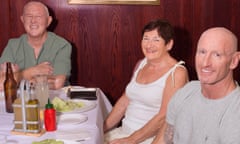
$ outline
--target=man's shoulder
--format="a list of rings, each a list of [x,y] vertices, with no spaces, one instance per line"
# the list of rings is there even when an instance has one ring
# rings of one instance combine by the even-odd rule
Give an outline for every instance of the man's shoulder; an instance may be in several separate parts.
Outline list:
[[[26,36],[26,34],[23,34],[18,37],[12,38],[9,39],[9,43],[14,44],[18,44],[24,41]]]
[[[186,84],[185,85],[182,89],[182,91],[185,91],[190,92],[198,90],[201,86],[200,83],[201,82],[197,80],[193,80],[191,81]]]
[[[48,32],[48,34],[49,38],[55,40],[53,41],[57,41],[59,43],[63,43],[64,44],[69,43],[66,39],[52,32]]]
[[[174,99],[178,101],[186,100],[192,97],[195,97],[196,93],[198,96],[198,93],[200,90],[201,89],[200,82],[196,80],[192,81],[191,81],[186,84],[180,89],[178,90],[174,96]]]
[[[22,46],[25,42],[26,44],[26,34],[22,34],[22,35],[18,37],[12,38],[9,39],[8,42],[7,46],[4,48],[11,49],[17,50],[19,47],[20,46]]]

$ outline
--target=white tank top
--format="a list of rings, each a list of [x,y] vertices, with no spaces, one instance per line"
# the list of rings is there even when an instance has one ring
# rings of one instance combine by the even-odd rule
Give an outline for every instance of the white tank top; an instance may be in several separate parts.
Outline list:
[[[145,84],[141,84],[136,82],[136,78],[138,73],[144,66],[147,62],[146,58],[141,61],[141,62],[134,74],[132,79],[126,88],[126,94],[129,99],[129,104],[126,111],[125,116],[122,122],[122,127],[124,132],[130,134],[144,126],[150,119],[159,112],[161,106],[163,90],[164,90],[165,86],[166,79],[168,78],[169,74],[172,74],[173,81],[174,79],[173,75],[176,68],[176,67],[180,66],[185,67],[182,64],[185,62],[181,61],[176,64],[167,72],[161,77],[155,81],[151,83]]]

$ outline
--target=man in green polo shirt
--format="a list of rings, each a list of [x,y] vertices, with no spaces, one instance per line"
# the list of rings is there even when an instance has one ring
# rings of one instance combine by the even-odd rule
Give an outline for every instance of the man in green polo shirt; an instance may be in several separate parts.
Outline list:
[[[41,2],[31,1],[26,4],[23,9],[23,15],[21,16],[21,20],[25,29],[26,33],[17,38],[10,39],[7,45],[4,50],[0,59],[1,66],[1,70],[4,71],[4,64],[7,62],[11,62],[15,65],[13,69],[20,72],[21,79],[32,80],[35,76],[40,75],[48,75],[49,77],[48,81],[51,89],[58,89],[64,86],[68,80],[70,75],[71,67],[71,55],[72,47],[70,43],[61,37],[51,32],[47,32],[47,27],[51,24],[52,18],[49,14],[48,8]]]

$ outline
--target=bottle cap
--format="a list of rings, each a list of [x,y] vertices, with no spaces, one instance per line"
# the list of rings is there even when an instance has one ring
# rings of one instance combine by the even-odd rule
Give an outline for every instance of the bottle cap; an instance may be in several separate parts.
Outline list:
[[[53,104],[50,103],[50,99],[48,99],[48,102],[45,106],[46,109],[52,109],[53,108]]]

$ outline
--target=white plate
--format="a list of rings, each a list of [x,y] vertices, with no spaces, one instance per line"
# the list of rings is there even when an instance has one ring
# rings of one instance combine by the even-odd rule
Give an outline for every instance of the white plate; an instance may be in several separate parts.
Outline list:
[[[89,100],[75,99],[71,99],[67,101],[79,102],[82,102],[84,105],[82,107],[74,109],[75,110],[64,112],[59,112],[59,111],[57,112],[63,114],[72,113],[80,113],[88,111],[94,109],[96,106],[96,101],[92,101],[91,99],[91,101]]]
[[[86,119],[88,119],[86,115],[78,114],[61,114],[63,115],[59,115],[57,119],[59,125],[68,124],[79,124],[84,122],[88,120]]]
[[[67,144],[73,144],[83,142],[87,140],[91,139],[91,135],[89,131],[77,129],[78,130],[74,129],[76,130],[58,130],[56,133],[56,137],[59,141],[60,140],[64,141],[64,144],[66,143]]]

